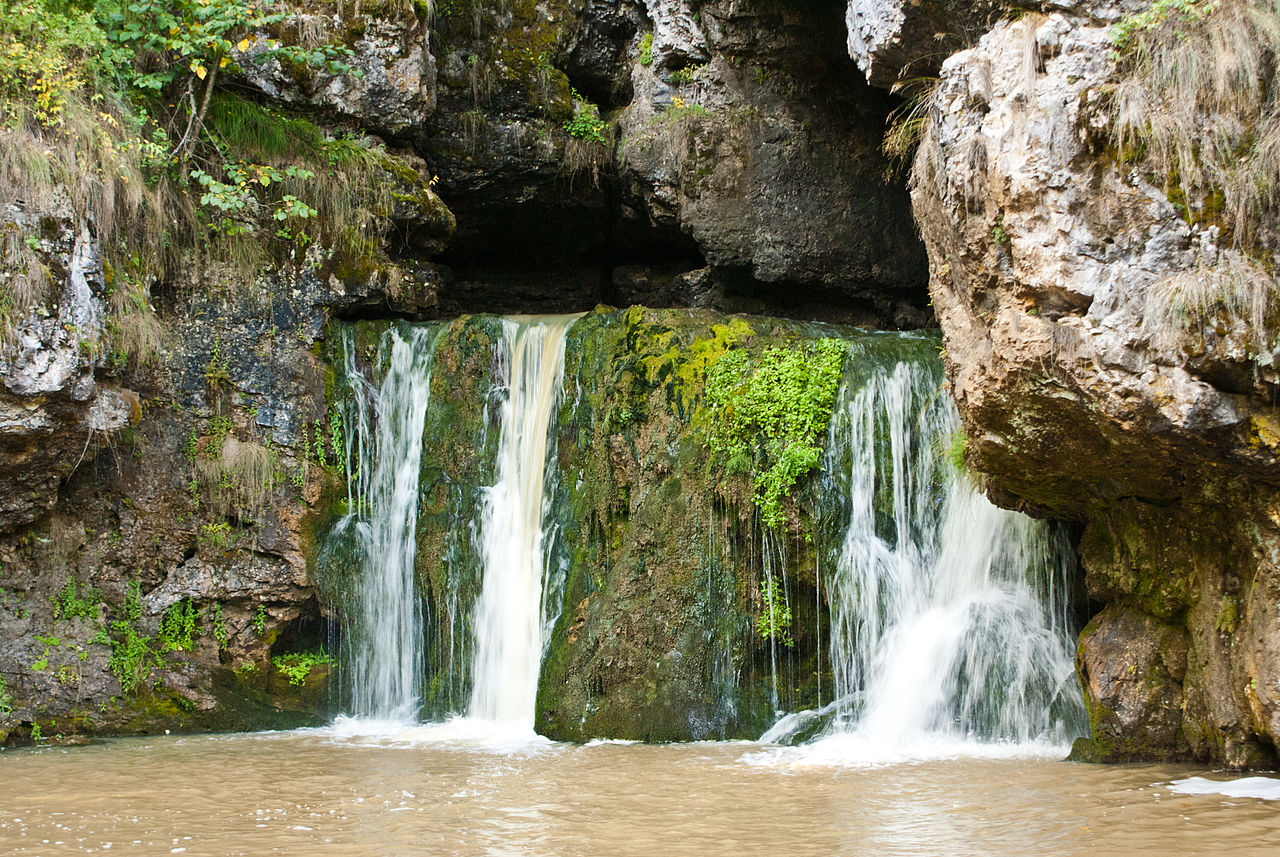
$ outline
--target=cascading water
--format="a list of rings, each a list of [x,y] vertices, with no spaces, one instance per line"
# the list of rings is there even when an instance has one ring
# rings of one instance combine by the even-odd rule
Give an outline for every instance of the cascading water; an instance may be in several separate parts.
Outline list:
[[[1083,732],[1083,708],[1075,687],[1065,579],[1069,554],[1049,526],[990,505],[951,460],[943,446],[956,435],[958,420],[950,400],[939,394],[940,372],[934,360],[907,360],[879,367],[859,383],[845,384],[832,424],[826,465],[831,486],[844,489],[846,518],[843,541],[824,580],[830,606],[830,653],[835,699],[823,712],[786,716],[763,739],[784,742],[813,733],[817,713],[825,720],[820,736],[847,736],[879,752],[944,739],[1061,743]]]
[[[383,335],[373,367],[381,377],[376,389],[357,368],[357,334],[349,329],[344,349],[348,398],[350,513],[333,531],[362,565],[353,587],[338,596],[346,606],[345,669],[355,715],[402,722],[461,714],[474,723],[501,724],[503,734],[532,732],[540,666],[561,606],[563,581],[572,552],[553,551],[556,524],[554,446],[568,331],[576,316],[541,319],[481,319],[448,326],[392,325]],[[815,637],[830,642],[816,673],[834,679],[816,694],[835,701],[821,711],[786,716],[765,738],[790,742],[820,734],[847,736],[888,748],[940,737],[1012,742],[1063,741],[1082,731],[1083,709],[1074,685],[1064,550],[1050,527],[995,508],[979,494],[943,448],[958,426],[954,407],[939,391],[941,373],[928,336],[868,334],[848,338],[853,353],[830,430],[814,556],[822,562],[815,592],[819,617]],[[465,378],[440,375],[432,406],[432,366],[442,333],[451,330],[448,361],[457,361],[457,342],[478,343],[480,363]],[[748,573],[765,575],[781,599],[790,598],[784,544],[767,541],[745,561]],[[739,688],[735,626],[727,628],[712,679],[731,708]],[[475,450],[477,482],[453,482],[437,466],[441,449]],[[776,679],[782,666],[794,670],[793,653],[774,638],[772,645],[774,707],[794,698]],[[417,529],[435,533],[436,555],[418,558]],[[715,544],[707,545],[708,605],[714,591]],[[453,430],[463,412],[473,414],[460,435]],[[714,615],[733,614],[728,601]]]
[[[392,328],[385,333],[380,347],[386,370],[379,388],[372,391],[354,363],[355,348],[348,337],[346,345],[346,382],[360,393],[352,397],[353,413],[349,414],[348,472],[355,473],[349,488],[349,515],[338,524],[338,531],[354,528],[356,548],[363,570],[354,602],[356,609],[345,640],[354,714],[375,719],[405,721],[415,720],[420,702],[423,667],[423,621],[414,579],[419,476],[424,421],[429,401],[436,329],[412,326],[406,330]]]
[[[424,499],[424,427],[449,417],[454,378],[431,376],[437,342],[449,327],[394,325],[383,334],[375,355],[368,347],[360,356],[355,329],[346,329],[343,343],[348,431],[349,513],[339,521],[326,545],[329,567],[359,565],[349,584],[329,587],[344,605],[344,667],[354,716],[380,721],[416,722],[426,706],[424,678],[434,687],[471,687],[465,715],[531,734],[539,668],[547,635],[558,615],[560,570],[546,575],[545,547],[552,535],[543,525],[548,484],[555,482],[547,467],[563,378],[565,338],[575,316],[489,320],[481,324],[493,343],[492,384],[485,400],[496,405],[498,432],[492,484],[482,488],[476,515],[457,509],[449,529],[470,534],[475,549],[438,558],[450,591],[435,592],[431,618],[423,615],[430,594],[418,591],[418,514]],[[427,657],[427,617],[442,631],[449,657]],[[371,361],[382,379],[376,386],[367,380],[358,357]],[[463,581],[477,581],[478,595],[459,601]],[[440,717],[465,712],[435,704],[429,710]],[[434,382],[443,410],[430,411]],[[464,661],[454,657],[455,650],[473,653]]]
[[[508,394],[502,406],[496,483],[486,491],[479,536],[484,569],[482,588],[473,623],[476,635],[472,694],[467,714],[475,718],[532,729],[540,663],[550,626],[555,622],[557,601],[544,585],[546,560],[544,524],[549,435],[563,384],[565,338],[576,315],[546,319],[504,320],[499,368],[507,378]]]

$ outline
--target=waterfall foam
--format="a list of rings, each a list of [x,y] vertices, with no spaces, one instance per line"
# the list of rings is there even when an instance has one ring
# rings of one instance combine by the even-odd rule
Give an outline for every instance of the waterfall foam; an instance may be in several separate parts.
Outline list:
[[[951,752],[961,742],[1060,745],[1083,731],[1083,708],[1075,685],[1065,577],[1069,554],[1048,525],[992,506],[949,458],[944,447],[959,427],[953,404],[937,392],[941,378],[933,362],[905,361],[878,368],[859,384],[845,385],[831,428],[826,468],[847,492],[847,517],[842,545],[824,580],[830,606],[830,647],[835,701],[820,711],[785,717],[762,740],[787,742],[813,736],[852,755]]]

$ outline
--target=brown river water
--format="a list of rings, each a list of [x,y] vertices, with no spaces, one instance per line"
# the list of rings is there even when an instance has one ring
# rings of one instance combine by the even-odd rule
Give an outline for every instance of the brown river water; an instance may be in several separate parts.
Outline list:
[[[1275,855],[1280,853],[1280,801],[1212,794],[1173,794],[1169,784],[1196,776],[1228,782],[1230,775],[1176,766],[1093,766],[1057,761],[1054,749],[987,750],[931,748],[932,760],[860,761],[857,748],[787,748],[751,743],[713,743],[655,746],[615,743],[574,746],[527,739],[502,741],[442,726],[362,736],[336,729],[255,734],[121,739],[91,746],[9,751],[0,754],[0,854],[373,855],[871,855]],[[1260,782],[1280,797],[1280,779]]]

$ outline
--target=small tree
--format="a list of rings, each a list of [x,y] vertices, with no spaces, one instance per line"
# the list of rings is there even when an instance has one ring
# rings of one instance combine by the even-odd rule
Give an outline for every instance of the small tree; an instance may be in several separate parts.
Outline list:
[[[185,165],[194,144],[199,139],[220,71],[239,71],[236,59],[261,39],[257,34],[287,17],[272,0],[259,3],[242,0],[141,0],[108,10],[99,5],[109,37],[123,49],[117,59],[128,68],[129,83],[138,88],[158,92],[171,85],[189,112],[186,126],[170,153],[172,160]],[[254,61],[260,63],[272,59],[322,66],[336,73],[352,70],[341,58],[350,55],[348,48],[328,45],[309,50],[300,46],[287,46],[274,39],[265,39],[265,49],[255,55]],[[159,58],[158,69],[141,71],[135,69],[134,58],[141,56]]]

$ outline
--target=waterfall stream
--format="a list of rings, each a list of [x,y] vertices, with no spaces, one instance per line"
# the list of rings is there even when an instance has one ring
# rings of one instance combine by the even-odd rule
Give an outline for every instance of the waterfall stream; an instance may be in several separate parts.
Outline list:
[[[1083,710],[1075,684],[1067,578],[1071,553],[1049,525],[994,507],[980,494],[947,448],[959,436],[956,409],[940,391],[941,371],[929,337],[873,334],[849,338],[851,356],[831,424],[820,486],[816,584],[819,681],[829,674],[822,709],[785,715],[762,739],[786,744],[837,738],[875,747],[898,747],[936,740],[1060,744],[1082,731]],[[403,723],[451,717],[532,736],[540,667],[560,611],[565,570],[554,562],[557,416],[564,382],[566,338],[576,316],[482,319],[472,328],[486,364],[464,396],[475,405],[474,438],[459,448],[485,462],[470,490],[445,477],[422,483],[438,452],[424,453],[424,425],[452,425],[464,390],[447,370],[432,372],[444,325],[389,325],[375,348],[365,344],[361,370],[353,332],[344,339],[349,511],[333,532],[353,542],[360,567],[343,599],[345,672],[354,716]],[[784,541],[766,538],[746,564],[789,599]],[[425,503],[449,533],[444,549],[436,542],[430,596],[423,591],[418,516]],[[733,643],[726,636],[713,684],[736,692]],[[779,706],[780,647],[770,643],[774,707]]]
[[[544,505],[549,433],[558,406],[563,379],[565,336],[576,315],[540,320],[504,320],[499,369],[505,375],[508,394],[502,406],[496,483],[486,491],[479,536],[484,569],[482,589],[476,608],[474,624],[476,638],[472,694],[468,710],[470,717],[532,729],[539,670],[548,628],[557,615],[545,616],[552,599],[545,599]]]
[[[356,614],[345,644],[351,679],[353,712],[358,716],[395,721],[414,720],[419,706],[423,668],[422,616],[414,579],[419,475],[424,421],[430,399],[431,374],[436,330],[414,326],[403,339],[399,330],[392,328],[384,336],[385,373],[379,388],[370,390],[354,363],[354,348],[347,344],[346,379],[364,394],[355,396],[348,471],[356,475],[350,482],[348,504],[351,512],[338,526],[354,529],[365,569],[355,602]]]
[[[377,721],[416,722],[422,714],[426,666],[424,596],[416,581],[418,512],[421,500],[422,449],[433,383],[447,386],[451,379],[431,377],[441,325],[399,326],[382,333],[372,368],[383,373],[379,385],[370,383],[357,364],[357,347],[349,329],[343,345],[348,432],[349,512],[335,527],[335,543],[345,538],[356,543],[351,554],[360,566],[356,585],[343,596],[351,615],[345,619],[344,647],[352,715]],[[499,431],[494,483],[485,489],[477,516],[454,524],[470,531],[479,563],[480,594],[473,605],[453,606],[471,614],[458,624],[470,629],[474,638],[459,645],[472,653],[468,717],[532,732],[539,667],[548,628],[559,616],[554,587],[544,593],[544,510],[550,444],[563,381],[565,335],[576,316],[502,319],[494,349],[490,398],[496,402]]]
[[[830,613],[829,655],[835,684],[834,701],[822,711],[785,716],[763,739],[787,742],[799,736],[847,737],[866,748],[896,748],[949,740],[1018,743],[1037,741],[1061,744],[1083,732],[1084,714],[1073,671],[1074,631],[1068,620],[1067,576],[1071,552],[1048,524],[994,507],[956,463],[959,422],[951,401],[940,393],[941,369],[932,359],[878,367],[860,383],[844,385],[830,431],[826,465],[830,487],[842,491],[843,539],[824,578]]]

